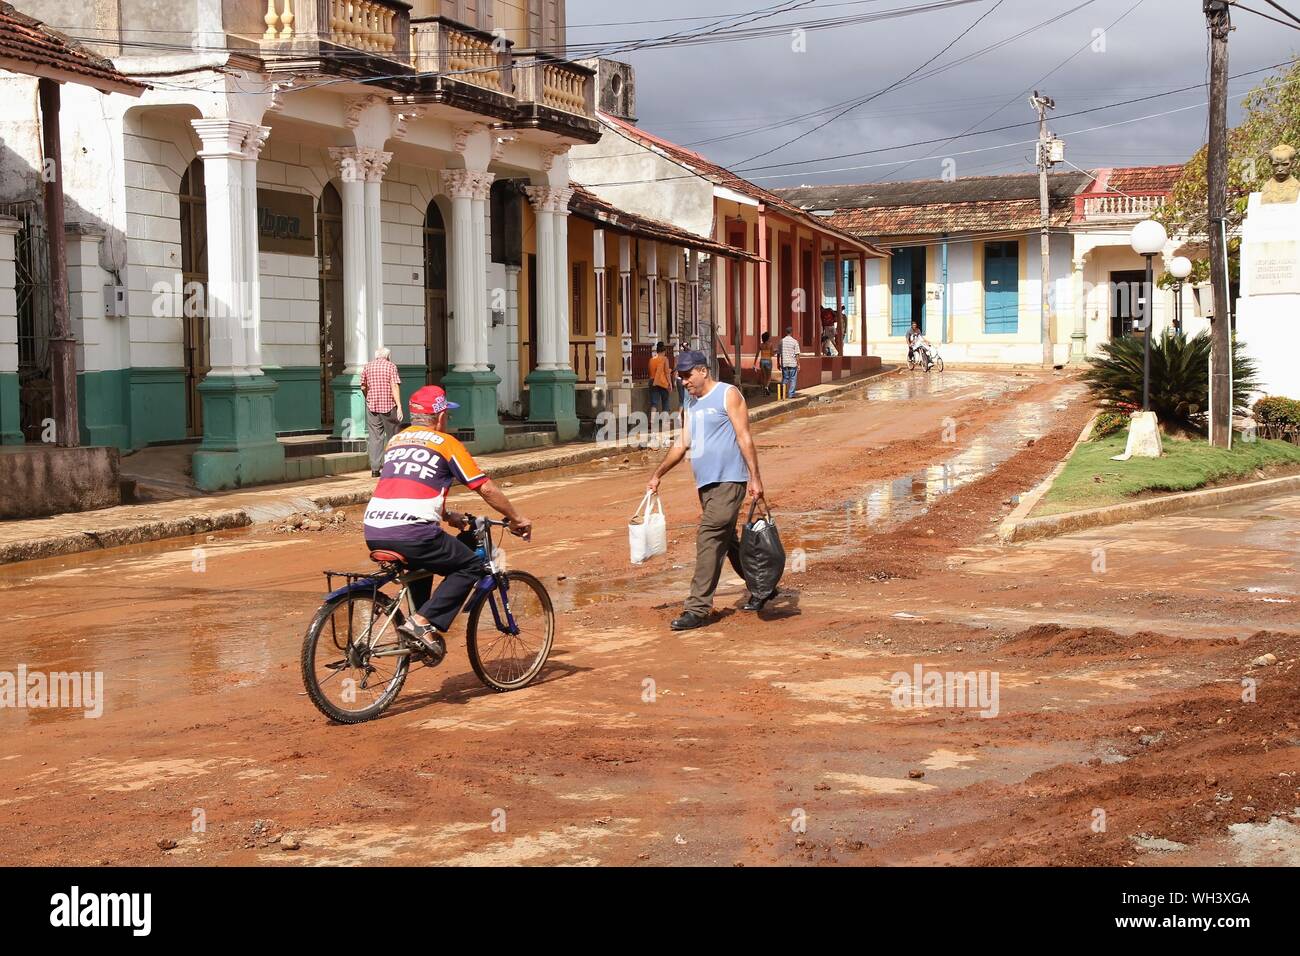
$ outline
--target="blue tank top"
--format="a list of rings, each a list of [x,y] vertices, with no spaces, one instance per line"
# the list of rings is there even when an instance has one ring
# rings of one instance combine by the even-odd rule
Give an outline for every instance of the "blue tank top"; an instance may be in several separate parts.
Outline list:
[[[691,445],[687,453],[698,488],[719,482],[749,482],[749,471],[739,448],[736,434],[726,409],[726,396],[735,386],[718,382],[707,395],[689,401],[686,412],[689,417]]]

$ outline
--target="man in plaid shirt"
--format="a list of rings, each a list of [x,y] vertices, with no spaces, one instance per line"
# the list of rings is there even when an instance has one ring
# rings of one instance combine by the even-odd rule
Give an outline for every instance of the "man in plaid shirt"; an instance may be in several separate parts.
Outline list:
[[[396,432],[403,418],[403,414],[399,388],[401,380],[397,367],[390,360],[390,351],[384,347],[375,351],[375,358],[364,367],[361,378],[361,389],[366,401],[367,416],[368,453],[372,477],[379,477],[385,447]]]

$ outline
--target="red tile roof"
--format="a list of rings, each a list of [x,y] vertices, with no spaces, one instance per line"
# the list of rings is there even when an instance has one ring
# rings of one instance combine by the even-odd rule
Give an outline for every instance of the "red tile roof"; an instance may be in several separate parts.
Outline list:
[[[41,22],[19,12],[10,4],[0,2],[0,68],[13,72],[90,86],[105,92],[122,92],[137,96],[146,89],[144,85],[130,79],[116,70],[108,60],[93,54],[65,36],[44,26]]]
[[[1180,164],[1159,166],[1118,168],[1097,171],[1097,179],[1086,193],[1090,195],[1101,191],[1131,195],[1157,195],[1170,193],[1182,174],[1184,166]],[[1104,191],[1098,188],[1102,183],[1106,184]]]
[[[700,236],[665,222],[625,211],[602,199],[579,184],[570,182],[573,192],[569,205],[570,210],[573,214],[602,226],[633,235],[641,236],[726,257],[757,260],[756,256],[735,248]]]
[[[859,238],[828,226],[828,220],[810,214],[778,195],[754,184],[696,152],[650,133],[626,120],[601,112],[599,118],[630,138],[660,151],[669,159],[724,187],[761,202],[788,217],[799,221],[817,230],[850,242],[878,255],[885,255]]]
[[[1038,199],[956,203],[938,203],[922,205],[843,209],[837,210],[831,217],[830,222],[839,229],[865,237],[882,238],[922,235],[996,234],[1006,232],[1021,232],[1040,228],[1040,208]],[[1063,227],[1070,222],[1073,212],[1073,202],[1054,200],[1051,205],[1050,223],[1054,228]]]

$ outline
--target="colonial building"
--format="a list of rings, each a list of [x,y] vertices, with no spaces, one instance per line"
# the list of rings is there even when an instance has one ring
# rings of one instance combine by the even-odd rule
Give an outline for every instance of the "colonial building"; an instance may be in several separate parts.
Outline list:
[[[576,385],[569,348],[554,349],[521,379],[516,366],[520,341],[567,342],[569,267],[565,241],[539,241],[526,264],[506,254],[523,246],[524,219],[514,207],[521,188],[560,237],[570,201],[568,149],[598,140],[592,70],[553,56],[566,43],[563,0],[419,0],[411,5],[395,0],[300,0],[203,2],[160,9],[142,0],[80,6],[30,0],[27,11],[91,44],[123,73],[150,88],[136,101],[71,88],[64,99],[63,122],[72,318],[77,338],[83,439],[128,450],[159,442],[197,441],[192,473],[201,489],[229,487],[282,478],[287,434],[327,432],[340,442],[365,437],[359,371],[379,346],[389,348],[402,373],[405,395],[426,382],[441,382],[462,406],[452,421],[480,451],[503,447],[508,416],[526,413],[556,429],[571,421]],[[0,122],[0,198],[32,237],[38,235],[40,153],[28,78],[0,74],[0,91],[11,105]],[[537,291],[523,300],[536,339],[521,331],[520,273]],[[40,317],[33,316],[22,327],[39,337]]]
[[[759,338],[767,330],[779,339],[790,326],[807,356],[803,363],[800,385],[815,384],[865,370],[880,360],[867,355],[861,297],[848,297],[848,286],[857,287],[866,264],[884,256],[873,244],[710,161],[703,156],[637,126],[632,68],[612,60],[589,61],[598,78],[601,132],[600,142],[575,148],[571,155],[571,175],[591,192],[622,209],[666,221],[744,254],[729,257],[713,256],[707,261],[709,304],[716,336],[708,345],[718,353],[724,375],[739,362],[741,369],[753,369]],[[855,309],[838,328],[838,357],[831,359],[820,357],[820,307],[824,301],[838,312],[852,305]],[[659,263],[645,257],[635,265],[647,276],[664,275]],[[851,276],[837,285],[835,276]]]
[[[950,362],[1042,364],[1040,214],[1038,174],[1009,175],[855,185],[800,187],[777,191],[789,202],[828,218],[836,227],[889,250],[889,258],[868,263],[864,292],[869,341],[888,361],[906,358],[906,334],[915,320]],[[1145,262],[1128,244],[1132,226],[1158,212],[1181,172],[1180,165],[1053,173],[1049,175],[1051,333],[1055,362],[1079,361],[1115,336],[1130,334],[1140,304]],[[1198,295],[1188,286],[1184,312],[1190,332],[1204,326]],[[1158,333],[1173,313],[1172,293],[1156,292],[1155,327]],[[1165,255],[1173,256],[1178,244],[1171,242]]]

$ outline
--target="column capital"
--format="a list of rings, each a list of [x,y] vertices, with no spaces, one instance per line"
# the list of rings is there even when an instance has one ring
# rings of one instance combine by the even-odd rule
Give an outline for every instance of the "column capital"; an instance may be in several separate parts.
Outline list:
[[[487,200],[491,186],[496,174],[464,169],[443,169],[440,173],[442,188],[451,199]]]
[[[378,182],[382,180],[392,159],[393,153],[370,147],[328,147],[328,153],[339,178],[346,182],[353,181]]]
[[[541,159],[544,171],[550,171],[554,164],[555,159],[568,154],[571,148],[569,144],[548,147],[541,149]]]
[[[271,127],[257,125],[251,127],[244,138],[242,151],[244,159],[256,161],[259,157],[262,149],[270,135]]]
[[[215,157],[243,158],[244,145],[250,131],[254,128],[253,124],[235,120],[203,118],[190,120],[191,126],[199,137],[202,145],[197,155],[204,158]]]
[[[537,186],[526,186],[525,190],[533,207],[536,212],[547,212],[555,214],[568,215],[569,211],[569,202],[574,192],[571,188],[563,187]]]
[[[363,165],[364,177],[366,182],[371,183],[381,182],[386,174],[394,153],[374,148],[365,148],[360,151],[364,154]]]

